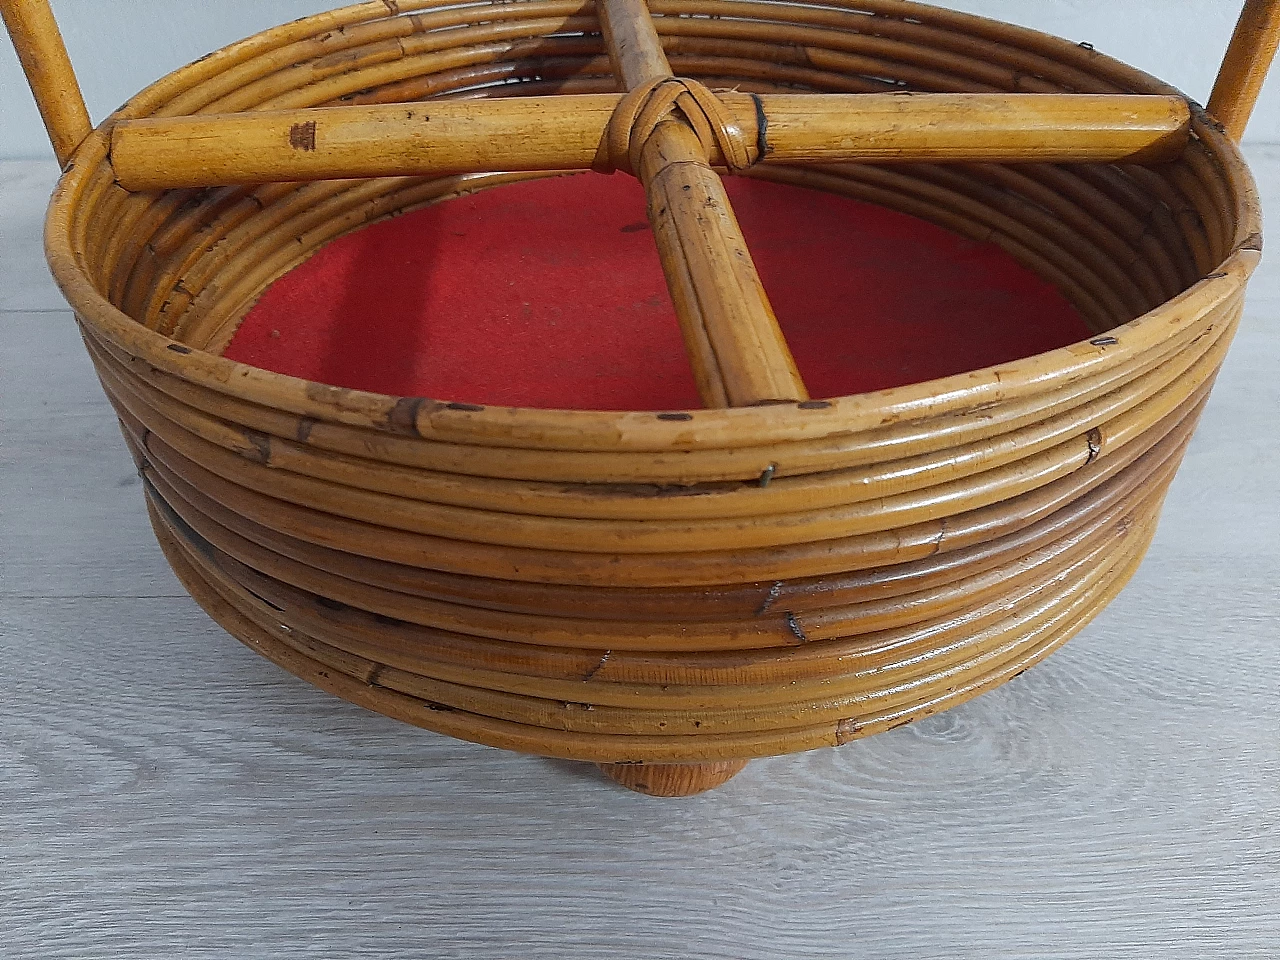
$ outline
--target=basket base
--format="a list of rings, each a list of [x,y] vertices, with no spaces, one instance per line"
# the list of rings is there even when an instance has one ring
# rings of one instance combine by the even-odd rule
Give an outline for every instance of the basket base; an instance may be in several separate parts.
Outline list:
[[[667,798],[693,796],[723,785],[743,770],[749,762],[744,759],[696,764],[643,764],[601,763],[596,765],[606,776],[630,790],[647,795]]]
[[[513,183],[443,202],[365,227],[330,243],[272,285],[244,319],[224,355],[262,368],[342,387],[468,403],[568,409],[681,410],[702,406],[645,214],[644,190],[630,177],[583,175]],[[806,385],[814,397],[844,396],[984,368],[1086,339],[1091,329],[1060,292],[993,243],[978,243],[923,220],[830,193],[735,176],[725,184]]]

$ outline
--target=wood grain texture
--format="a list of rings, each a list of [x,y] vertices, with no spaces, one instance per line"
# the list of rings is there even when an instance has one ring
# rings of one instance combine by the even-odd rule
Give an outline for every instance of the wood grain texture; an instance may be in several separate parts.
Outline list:
[[[1275,638],[1280,632],[1280,443],[1271,413],[1280,403],[1279,266],[1268,260],[1255,276],[1245,321],[1166,506],[1156,543],[1132,585],[1078,639],[1021,679],[946,714],[838,749],[756,762],[716,793],[668,802],[620,792],[589,765],[522,757],[433,736],[358,709],[285,675],[212,625],[176,585],[150,534],[132,466],[68,314],[0,312],[0,672],[9,682],[0,709],[0,954],[7,958],[442,957],[883,958],[1272,958],[1280,941],[1280,716]],[[55,169],[0,166],[0,224],[36,224]],[[1280,203],[1280,147],[1250,151],[1266,201]],[[38,230],[5,241],[38,251]],[[14,178],[38,178],[42,190],[11,190]],[[6,269],[0,298],[14,290]]]

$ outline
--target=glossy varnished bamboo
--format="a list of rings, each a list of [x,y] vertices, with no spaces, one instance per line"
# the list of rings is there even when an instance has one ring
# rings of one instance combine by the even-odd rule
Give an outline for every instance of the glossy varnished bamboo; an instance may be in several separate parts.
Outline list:
[[[1208,104],[1209,113],[1223,123],[1227,134],[1237,141],[1241,139],[1280,43],[1280,3],[1275,0],[1246,0],[1243,11],[1231,40]]]
[[[444,175],[494,170],[525,171],[583,170],[591,167],[622,95],[586,94],[438,102],[429,106],[368,105],[125,121],[112,128],[112,162],[120,184],[130,191],[363,177]],[[1112,95],[902,94],[750,95],[722,91],[717,94],[749,146],[751,161],[778,164],[856,162],[1160,162],[1175,159],[1185,149],[1191,114],[1181,98]],[[713,166],[725,165],[718,147],[708,159]]]

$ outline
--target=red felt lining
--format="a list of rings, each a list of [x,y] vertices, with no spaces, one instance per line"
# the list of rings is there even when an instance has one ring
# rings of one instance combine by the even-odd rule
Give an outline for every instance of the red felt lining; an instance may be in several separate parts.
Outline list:
[[[225,353],[228,358],[319,382],[390,394],[497,405],[609,410],[680,409],[700,406],[645,214],[643,190],[632,177],[586,174],[518,183],[437,204],[368,227],[333,242],[271,286],[248,314]],[[728,191],[787,339],[812,397],[834,397],[931,379],[1039,353],[1088,337],[1089,329],[1061,294],[992,244],[971,241],[915,218],[842,197],[745,178],[727,178]]]

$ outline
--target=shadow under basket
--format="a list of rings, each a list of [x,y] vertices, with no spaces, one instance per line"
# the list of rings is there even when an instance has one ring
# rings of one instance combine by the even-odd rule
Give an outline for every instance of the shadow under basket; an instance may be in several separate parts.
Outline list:
[[[48,253],[143,475],[158,539],[186,587],[226,630],[291,672],[351,701],[432,730],[498,747],[604,764],[617,780],[651,792],[690,793],[731,777],[750,758],[839,745],[948,708],[1019,674],[1075,634],[1123,587],[1148,547],[1163,497],[1230,341],[1260,248],[1256,195],[1237,148],[1200,114],[1182,159],[1162,165],[762,166],[729,186],[815,401],[699,410],[635,185],[621,178],[495,174],[128,193],[114,183],[104,128],[79,147],[50,208]],[[178,71],[132,100],[116,118],[226,110],[429,99],[500,79],[525,79],[528,92],[612,90],[599,36],[569,36],[511,3],[491,10],[482,29],[457,8],[399,23],[400,54],[389,51],[371,4],[339,34],[332,15],[285,26]],[[721,87],[849,91],[894,81],[918,90],[1017,90],[1032,63],[1038,91],[1169,93],[1167,86],[1086,48],[954,13],[935,24],[893,20],[895,56],[860,74],[885,38],[855,32],[863,14],[840,8],[771,7],[758,15],[808,27],[808,67],[793,66],[784,23],[706,19],[667,50],[675,72]],[[434,32],[430,53],[407,56],[408,38]],[[475,46],[496,29],[513,43]]]

